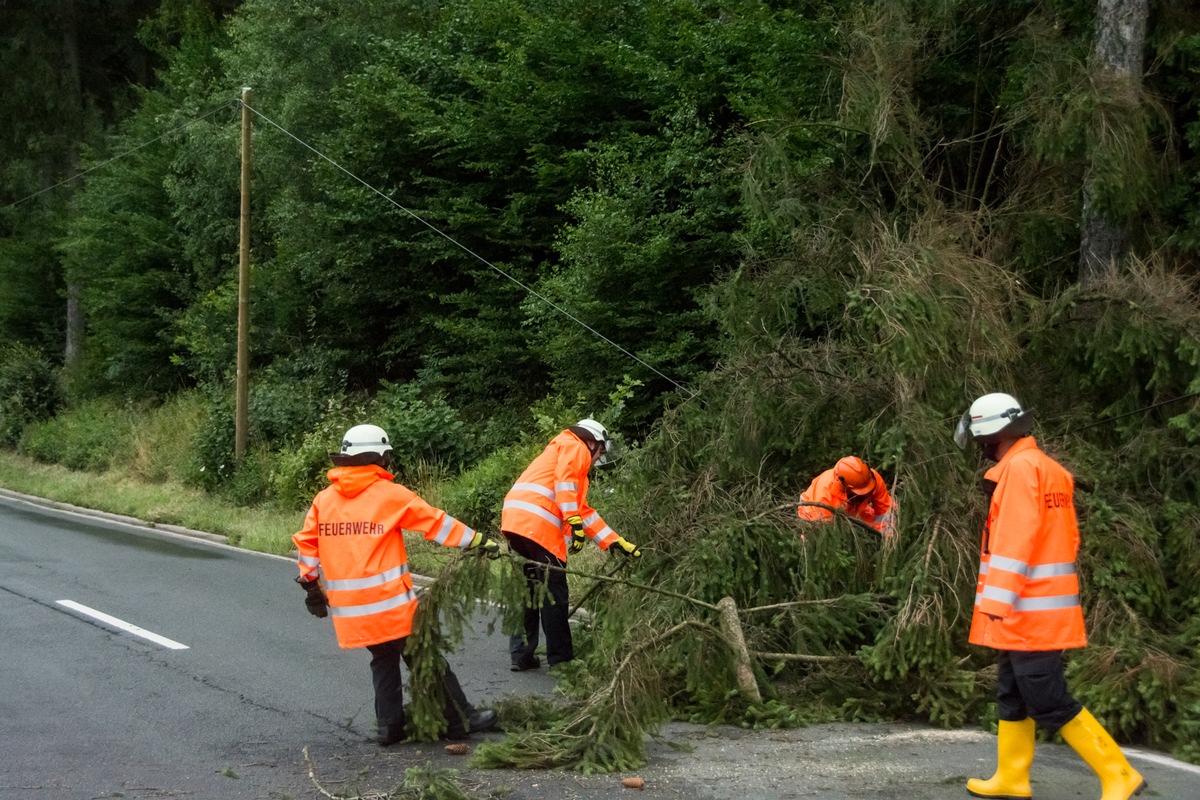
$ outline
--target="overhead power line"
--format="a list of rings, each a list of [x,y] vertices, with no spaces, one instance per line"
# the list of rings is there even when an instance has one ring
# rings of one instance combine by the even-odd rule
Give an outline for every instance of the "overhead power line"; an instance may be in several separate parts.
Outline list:
[[[697,393],[654,367],[531,287],[498,266],[395,200],[258,110],[250,108],[257,116],[308,150],[433,232],[445,239],[479,262],[516,285],[557,312],[653,373],[694,397]]]
[[[398,202],[298,136],[251,106],[245,106],[249,111],[343,173],[479,262],[519,287],[527,293],[651,372],[695,398],[697,392],[667,375],[562,307],[547,297]],[[223,104],[203,114],[57,183],[6,205],[5,209],[19,205],[77,180],[205,120],[221,111],[230,109],[229,104]],[[236,108],[244,105],[239,97],[235,102]]]
[[[222,110],[228,110],[231,106],[227,103],[213,109],[199,117],[190,120],[154,138],[140,144],[59,182],[4,206],[5,209],[19,205],[77,180],[112,163],[138,152],[148,146],[164,139],[210,117]]]

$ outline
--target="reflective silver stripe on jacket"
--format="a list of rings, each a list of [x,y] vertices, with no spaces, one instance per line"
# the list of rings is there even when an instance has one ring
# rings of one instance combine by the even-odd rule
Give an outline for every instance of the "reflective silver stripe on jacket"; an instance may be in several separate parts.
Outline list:
[[[561,512],[565,515],[578,510],[578,502],[569,502],[567,503],[559,503],[558,506]]]
[[[1074,562],[1061,562],[1059,563],[1048,564],[1032,567],[1029,571],[1028,576],[1029,580],[1053,577],[1057,577],[1075,575],[1076,573]]]
[[[399,578],[410,572],[407,564],[402,565],[379,574],[353,579],[325,580],[325,586],[326,590],[344,591],[355,590],[375,587],[383,585]]]
[[[441,526],[433,540],[439,544],[445,544],[457,520],[447,513],[444,518]]]
[[[1077,594],[1035,598],[1021,598],[1013,604],[1014,611],[1032,611],[1055,610],[1077,607],[1081,604]]]
[[[988,599],[1011,605],[1015,603],[1019,596],[1016,592],[993,586],[986,586],[981,593],[977,593],[977,601],[980,599]]]
[[[1075,575],[1076,571],[1074,562],[1061,562],[1033,567],[1029,567],[1022,562],[993,555],[991,563],[995,564],[1002,569],[1011,572],[1024,575],[1030,580]],[[981,560],[979,570],[980,575],[986,575],[989,571],[989,563]],[[1019,568],[1014,568],[1014,565],[1019,565]]]
[[[367,604],[347,606],[330,606],[330,613],[336,617],[352,617],[365,616],[380,613],[400,607],[415,601],[417,597],[415,590],[409,590],[393,597],[380,601]]]
[[[1016,574],[1023,575],[1028,575],[1029,566],[1027,563],[1018,560],[992,554],[990,562],[991,566]]]
[[[298,559],[299,563],[305,566],[312,567],[320,567],[320,559],[314,556],[299,555]]]
[[[557,527],[561,527],[563,521],[560,517],[532,503],[520,500],[506,500],[503,505],[503,509],[516,509],[526,511],[534,514],[544,519]]]
[[[465,532],[457,547],[465,549],[470,547],[476,533],[475,530],[464,524]]]
[[[591,524],[601,518],[597,511],[587,516],[582,522],[585,527]]]
[[[556,494],[549,489],[539,484],[533,483],[520,482],[513,485],[512,490],[518,490],[534,492],[547,498],[553,500]]]
[[[577,491],[578,487],[576,482],[560,482],[555,484],[555,492],[568,491]]]
[[[1031,611],[1058,610],[1080,606],[1079,596],[1076,594],[1045,597],[1031,598],[1017,598],[1010,603],[1013,610],[1026,612]],[[1008,596],[1015,596],[1015,593],[989,587],[981,593],[977,593],[974,605],[980,606],[984,597],[1003,602],[1009,603]]]

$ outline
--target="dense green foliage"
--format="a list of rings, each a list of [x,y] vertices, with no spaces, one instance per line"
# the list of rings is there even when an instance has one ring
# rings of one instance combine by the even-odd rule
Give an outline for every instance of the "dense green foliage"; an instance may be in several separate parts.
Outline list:
[[[0,177],[10,203],[71,175],[72,154],[91,170],[80,182],[0,210],[0,328],[15,345],[0,357],[0,435],[39,457],[88,468],[113,467],[90,434],[130,408],[186,409],[194,446],[177,464],[188,481],[246,504],[267,497],[303,507],[344,427],[370,418],[393,433],[404,481],[437,484],[437,500],[478,527],[495,526],[503,492],[547,438],[582,415],[595,415],[629,438],[630,455],[593,481],[593,505],[647,553],[627,584],[605,588],[581,650],[590,669],[571,676],[581,694],[545,735],[521,735],[485,754],[490,763],[552,763],[613,770],[639,761],[642,729],[673,714],[770,726],[820,718],[921,718],[948,725],[991,718],[989,655],[964,644],[977,564],[980,465],[948,441],[953,421],[977,394],[1009,390],[1037,412],[1039,441],[1078,476],[1084,601],[1092,643],[1069,660],[1078,695],[1120,736],[1200,760],[1200,663],[1197,659],[1200,488],[1194,453],[1200,434],[1200,188],[1200,13],[1185,3],[1153,4],[1140,81],[1117,81],[1093,59],[1094,2],[624,0],[598,5],[552,0],[248,0],[226,14],[228,4],[166,0],[137,27],[145,54],[161,67],[133,93],[89,85],[101,115],[49,112],[6,128],[8,149],[23,152]],[[900,503],[900,534],[885,542],[843,523],[813,529],[795,517],[794,500],[812,476],[849,452],[882,469]],[[251,455],[234,463],[232,417],[237,285],[240,86],[253,86]],[[733,689],[730,655],[710,606],[732,596],[752,651],[812,657],[758,659],[764,703],[750,706]],[[1103,280],[1078,280],[1083,184],[1108,224],[1123,231],[1129,253]],[[63,375],[72,407],[47,422],[55,407],[66,287],[79,291],[86,317],[83,358]],[[450,601],[441,599],[451,630],[422,637],[423,660],[456,637]],[[490,591],[512,611],[514,569],[493,570]],[[100,41],[122,35],[137,4],[122,2]],[[34,366],[41,382],[19,387],[22,364]],[[22,15],[4,19],[16,32],[37,29]],[[63,100],[45,81],[22,89]]]
[[[0,444],[11,446],[17,442],[26,426],[51,416],[58,410],[62,399],[59,382],[52,365],[42,353],[24,344],[13,343],[0,345]]]

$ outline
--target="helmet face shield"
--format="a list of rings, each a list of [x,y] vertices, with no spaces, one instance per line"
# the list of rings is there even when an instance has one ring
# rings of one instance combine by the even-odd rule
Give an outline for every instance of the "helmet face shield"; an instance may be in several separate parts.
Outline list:
[[[601,443],[603,450],[596,462],[597,466],[609,464],[620,458],[622,454],[622,450],[618,443],[610,437]]]
[[[597,465],[609,464],[619,456],[619,449],[606,428],[602,424],[591,418],[587,418],[577,422],[576,427],[586,432],[599,447],[600,453],[593,462]]]
[[[971,442],[972,436],[970,429],[971,418],[969,410],[963,413],[958,422],[953,435],[953,441],[959,448],[965,450]]]

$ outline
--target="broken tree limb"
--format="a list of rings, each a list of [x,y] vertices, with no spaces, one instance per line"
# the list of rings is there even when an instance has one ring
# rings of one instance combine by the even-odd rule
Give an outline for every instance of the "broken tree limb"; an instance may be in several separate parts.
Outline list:
[[[828,656],[787,653],[775,653],[756,651],[752,651],[752,655],[762,660],[790,661],[820,663],[828,663],[857,660],[855,656]]]
[[[749,653],[739,619],[736,604],[732,598],[727,596],[717,604],[721,631],[734,653],[737,684],[744,699],[759,704],[763,700],[754,675]]]

